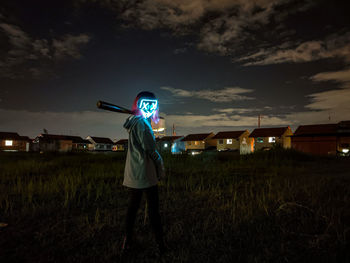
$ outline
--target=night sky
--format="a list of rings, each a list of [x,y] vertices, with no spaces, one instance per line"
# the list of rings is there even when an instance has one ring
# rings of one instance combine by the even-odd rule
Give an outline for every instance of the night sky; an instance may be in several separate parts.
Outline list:
[[[350,119],[350,1],[238,0],[148,0],[144,1],[110,0],[30,1],[2,0],[0,4],[0,131],[11,131],[32,137],[42,133],[44,128],[53,134],[105,136],[114,139],[127,138],[127,133],[122,126],[128,115],[101,111],[96,108],[96,100],[103,100],[130,108],[137,93],[143,90],[153,91],[159,99],[161,115],[165,117],[169,136],[174,122],[178,136],[190,133],[246,129],[251,131],[257,127],[258,115],[263,115],[261,127],[284,126],[290,125],[293,130],[300,124],[331,123]]]

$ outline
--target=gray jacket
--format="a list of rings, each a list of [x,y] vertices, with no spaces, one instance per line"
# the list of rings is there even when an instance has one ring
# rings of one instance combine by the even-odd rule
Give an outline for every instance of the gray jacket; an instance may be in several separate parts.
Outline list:
[[[140,116],[131,116],[125,121],[124,127],[129,132],[128,149],[125,167],[123,185],[132,188],[139,188],[137,189],[147,188],[156,185],[161,178],[165,176],[163,161],[160,155],[156,149],[156,144],[154,135],[150,123]]]

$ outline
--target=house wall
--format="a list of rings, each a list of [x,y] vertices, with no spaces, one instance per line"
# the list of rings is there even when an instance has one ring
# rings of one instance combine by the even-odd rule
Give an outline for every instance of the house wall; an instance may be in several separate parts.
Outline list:
[[[232,144],[228,144],[227,141],[230,139],[226,138],[224,139],[217,139],[217,149],[218,151],[227,150],[239,150],[240,146],[240,140],[239,138],[235,139],[232,138]],[[223,141],[222,142],[222,143],[219,142]]]
[[[269,141],[269,137],[259,137],[255,138],[254,139],[254,151],[260,150],[264,148],[271,148],[277,143],[283,144],[283,139],[282,139],[279,137],[275,137],[275,143],[270,143]],[[259,142],[258,138],[261,138],[262,138],[263,142]],[[273,137],[275,136],[270,136]]]
[[[12,146],[6,146],[5,141],[7,140],[0,140],[0,150],[3,151],[29,151],[29,145],[30,143],[26,141],[18,140],[14,140],[10,139],[8,140],[12,141]]]
[[[188,150],[204,150],[206,146],[205,142],[203,141],[186,141],[185,144],[185,149]]]
[[[321,155],[336,154],[337,146],[337,137],[335,136],[316,136],[314,137],[292,137],[292,147],[297,150],[303,152],[312,154]]]
[[[125,148],[123,144],[116,144],[115,146],[114,144],[112,150],[115,151],[125,151]]]
[[[217,139],[217,149],[218,151],[225,150],[239,150],[241,154],[244,154],[252,152],[253,148],[252,147],[252,139],[248,137],[250,132],[246,131],[238,138],[234,139],[232,137],[232,144],[228,144],[227,141],[230,138],[223,139],[222,138],[223,142],[221,145],[220,142],[221,139]]]

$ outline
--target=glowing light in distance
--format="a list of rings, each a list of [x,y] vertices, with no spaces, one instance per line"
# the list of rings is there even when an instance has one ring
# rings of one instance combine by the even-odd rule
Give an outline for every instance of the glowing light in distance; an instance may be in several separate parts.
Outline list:
[[[168,144],[166,143],[165,142],[164,147],[168,147]]]
[[[11,140],[5,140],[5,146],[13,146],[13,141]]]
[[[164,131],[166,129],[164,128],[161,128],[157,129],[153,129],[153,131],[160,132],[160,131]]]
[[[275,137],[269,137],[269,143],[275,143],[276,139]]]
[[[227,139],[227,144],[232,144],[232,139]]]
[[[149,118],[154,114],[157,109],[158,105],[158,101],[153,99],[142,99],[139,104],[139,109],[140,109],[142,114],[144,118],[148,119]]]
[[[344,153],[348,153],[349,151],[349,149],[342,149],[343,154]]]

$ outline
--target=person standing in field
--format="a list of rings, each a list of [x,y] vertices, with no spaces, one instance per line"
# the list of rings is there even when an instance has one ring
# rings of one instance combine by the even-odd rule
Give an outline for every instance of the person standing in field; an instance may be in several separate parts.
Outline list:
[[[126,217],[125,228],[125,234],[123,242],[122,251],[124,252],[129,249],[132,242],[134,225],[137,213],[143,193],[145,193],[147,198],[148,210],[150,221],[160,253],[164,253],[165,247],[163,237],[163,232],[159,210],[159,205],[158,184],[159,180],[165,176],[163,162],[162,158],[156,149],[156,144],[155,139],[151,125],[151,119],[157,123],[159,121],[158,112],[158,101],[152,92],[143,91],[138,94],[135,99],[131,110],[135,113],[127,119],[124,125],[129,134],[128,149],[126,160],[123,185],[127,187],[129,191],[129,204]]]

